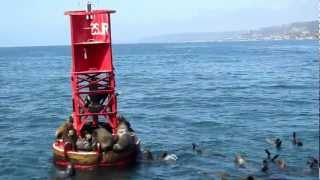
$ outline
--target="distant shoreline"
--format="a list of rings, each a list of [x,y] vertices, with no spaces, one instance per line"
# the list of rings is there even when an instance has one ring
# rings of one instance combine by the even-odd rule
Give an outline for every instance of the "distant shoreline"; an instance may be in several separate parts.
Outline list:
[[[187,44],[206,43],[236,43],[257,42],[272,42],[291,41],[297,41],[295,42],[304,41],[319,41],[319,39],[301,39],[297,40],[239,40],[221,41],[201,41],[193,42],[195,41],[177,42],[147,42],[129,43],[113,43],[113,45],[136,45],[151,44],[149,45],[156,44]],[[0,46],[0,48],[24,48],[49,47],[70,47],[70,45],[32,45],[30,46]]]

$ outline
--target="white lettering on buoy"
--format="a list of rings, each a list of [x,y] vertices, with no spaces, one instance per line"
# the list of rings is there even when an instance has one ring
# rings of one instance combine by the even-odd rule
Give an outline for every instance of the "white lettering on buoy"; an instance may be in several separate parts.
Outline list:
[[[100,23],[102,24],[96,23],[92,23],[90,24],[91,30],[91,35],[104,35],[108,34],[108,32],[109,28],[108,23]]]

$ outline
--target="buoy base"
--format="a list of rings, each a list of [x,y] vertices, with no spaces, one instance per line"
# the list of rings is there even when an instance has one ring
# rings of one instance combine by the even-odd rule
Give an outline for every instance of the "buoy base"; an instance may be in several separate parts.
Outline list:
[[[65,152],[64,147],[64,143],[61,139],[54,142],[52,146],[53,150],[53,160],[55,165],[65,169],[71,162],[73,164],[74,168],[79,169],[87,169],[101,167],[109,167],[126,166],[134,164],[137,162],[137,159],[140,152],[140,141],[137,139],[133,145],[125,151],[121,152],[116,152],[110,151],[101,153],[96,151],[74,151],[68,150],[70,151]]]

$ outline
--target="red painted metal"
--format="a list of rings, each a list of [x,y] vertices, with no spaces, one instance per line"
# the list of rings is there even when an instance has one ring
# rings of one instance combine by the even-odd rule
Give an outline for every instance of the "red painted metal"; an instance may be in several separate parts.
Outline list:
[[[72,111],[73,125],[79,136],[84,125],[89,122],[96,124],[100,121],[105,121],[111,125],[114,134],[118,125],[118,121],[116,117],[117,113],[117,99],[115,93],[115,87],[116,85],[112,55],[111,34],[110,14],[116,12],[109,10],[94,10],[90,11],[69,11],[64,14],[70,16],[71,24],[72,63],[71,74],[72,97],[73,113]]]

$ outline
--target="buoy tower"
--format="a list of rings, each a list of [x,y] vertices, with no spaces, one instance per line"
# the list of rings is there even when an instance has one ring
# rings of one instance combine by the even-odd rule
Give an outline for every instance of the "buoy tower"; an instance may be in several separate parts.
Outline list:
[[[72,99],[71,129],[73,129],[77,139],[83,137],[83,128],[89,124],[92,129],[97,128],[102,121],[110,127],[110,134],[115,137],[117,132],[119,121],[117,117],[117,104],[116,85],[113,61],[111,37],[111,22],[110,17],[114,10],[93,10],[92,5],[88,2],[87,10],[77,11],[68,11],[64,14],[70,16],[71,32],[71,44],[72,58],[71,77]],[[64,142],[63,138],[57,138],[53,146],[55,163],[64,166],[71,162],[77,167],[82,168],[96,166],[104,166],[123,165],[134,161],[139,150],[139,142],[133,133],[131,135],[134,139],[134,145],[126,151],[122,153],[109,151],[104,153],[98,148],[91,151],[78,151],[68,143]]]

